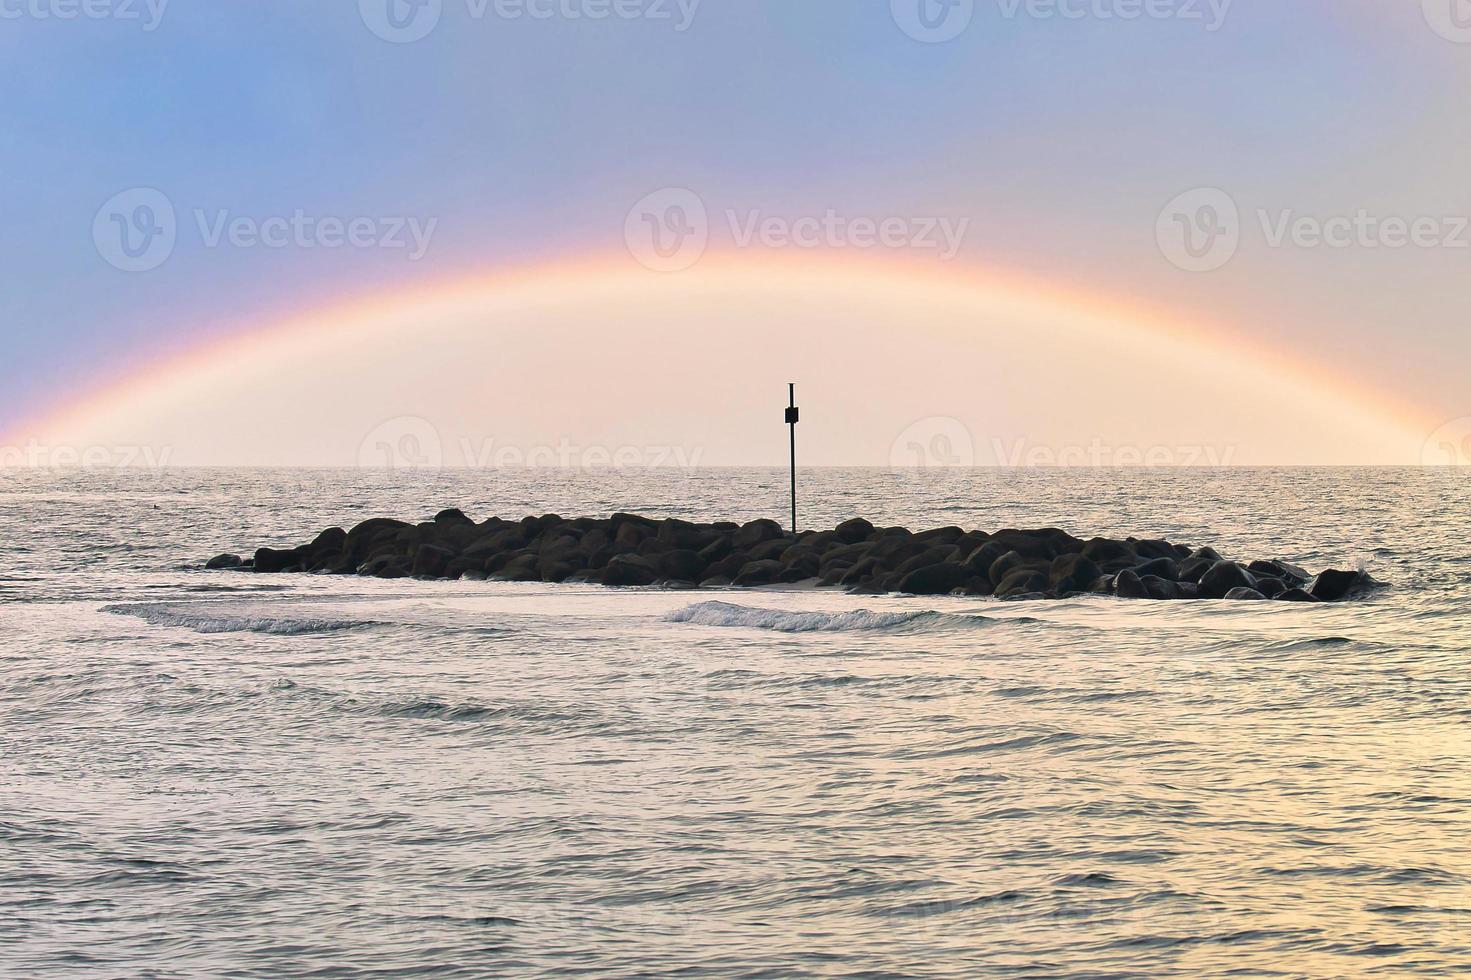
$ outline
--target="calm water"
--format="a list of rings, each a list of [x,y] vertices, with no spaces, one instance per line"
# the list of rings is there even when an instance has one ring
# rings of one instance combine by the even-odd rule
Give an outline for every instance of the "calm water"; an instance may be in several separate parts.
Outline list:
[[[762,471],[453,474],[336,472],[0,473],[0,974],[91,977],[426,975],[1075,977],[1440,975],[1471,970],[1471,473],[1379,470],[1017,471],[934,473],[840,470],[809,474],[807,523],[827,526],[852,515],[917,527],[1061,526],[1077,533],[1162,536],[1240,557],[1281,557],[1315,567],[1360,563],[1395,586],[1355,605],[1062,602],[876,598],[817,592],[617,593],[594,587],[260,577],[192,569],[216,552],[300,542],[325,526],[460,506],[473,516],[634,511],[701,519],[781,516],[785,474]]]

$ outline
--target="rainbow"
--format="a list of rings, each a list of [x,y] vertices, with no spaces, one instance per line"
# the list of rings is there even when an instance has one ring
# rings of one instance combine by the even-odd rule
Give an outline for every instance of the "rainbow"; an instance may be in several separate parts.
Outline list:
[[[155,387],[277,347],[287,357],[297,339],[342,342],[392,321],[424,319],[477,307],[492,299],[501,304],[532,303],[583,296],[648,296],[669,284],[697,282],[701,287],[756,295],[774,288],[881,289],[899,299],[923,297],[927,302],[983,303],[1026,318],[1068,321],[1081,330],[1118,332],[1140,342],[1172,344],[1204,363],[1226,362],[1264,371],[1291,382],[1305,399],[1323,395],[1354,406],[1416,444],[1436,426],[1426,413],[1358,379],[1334,373],[1242,334],[1231,325],[1152,306],[1131,297],[1105,296],[1009,270],[925,261],[825,253],[724,252],[707,254],[692,270],[660,274],[643,269],[625,254],[605,254],[500,269],[378,294],[370,293],[261,325],[243,324],[226,332],[224,337],[132,371],[3,432],[0,445],[20,445],[29,440],[62,442],[67,434],[123,411]]]

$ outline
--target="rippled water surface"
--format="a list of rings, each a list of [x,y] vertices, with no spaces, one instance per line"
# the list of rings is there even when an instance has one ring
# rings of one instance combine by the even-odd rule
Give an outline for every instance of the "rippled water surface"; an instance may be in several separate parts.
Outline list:
[[[299,543],[324,527],[384,514],[416,519],[455,505],[475,516],[631,511],[703,520],[782,515],[785,474],[743,470],[684,473],[0,472],[0,974],[78,976],[1087,976],[1397,976],[1471,971],[1471,542],[1471,474],[1414,470],[811,472],[804,523],[829,526],[852,515],[914,527],[1060,526],[1079,534],[1162,536],[1244,558],[1283,557],[1311,567],[1363,565],[1393,586],[1355,604],[1053,602],[851,596],[821,591],[619,592],[588,586],[420,582],[202,572],[197,565],[217,552]]]

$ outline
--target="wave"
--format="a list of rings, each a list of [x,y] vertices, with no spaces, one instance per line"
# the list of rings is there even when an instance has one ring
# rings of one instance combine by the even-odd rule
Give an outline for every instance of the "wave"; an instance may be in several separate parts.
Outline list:
[[[211,634],[246,632],[285,636],[339,632],[370,628],[382,625],[376,621],[311,617],[294,617],[277,613],[251,613],[231,612],[209,608],[214,604],[204,603],[180,605],[134,603],[103,607],[103,612],[134,617],[156,626],[188,628],[200,633]]]
[[[806,612],[750,607],[719,601],[707,601],[692,605],[668,614],[664,621],[707,626],[763,629],[787,633],[831,632],[875,632],[907,629],[923,631],[951,628],[976,628],[997,622],[985,616],[942,613],[930,610],[909,612],[875,612],[864,609],[840,613]]]

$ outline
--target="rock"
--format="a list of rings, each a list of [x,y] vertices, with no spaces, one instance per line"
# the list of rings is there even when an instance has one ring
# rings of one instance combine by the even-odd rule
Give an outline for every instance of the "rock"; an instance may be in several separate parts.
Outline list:
[[[437,524],[473,524],[475,523],[460,510],[456,508],[450,508],[440,512],[435,516],[434,521]]]
[[[301,557],[300,552],[295,549],[285,551],[268,548],[261,548],[255,553],[253,569],[257,573],[273,574],[298,571],[302,571]]]
[[[1142,578],[1153,576],[1172,581],[1179,581],[1181,576],[1180,565],[1175,559],[1167,557],[1160,557],[1134,567],[1133,571]]]
[[[1300,568],[1289,563],[1274,560],[1268,561],[1257,560],[1248,565],[1248,570],[1259,577],[1270,577],[1275,578],[1298,585],[1306,584],[1312,580],[1312,576]]]
[[[1222,599],[1234,588],[1242,588],[1255,589],[1257,584],[1255,577],[1239,564],[1228,561],[1221,561],[1215,563],[1201,578],[1199,583],[1201,597],[1208,599]]]
[[[1087,591],[1103,575],[1102,571],[1095,562],[1079,553],[1060,556],[1053,561],[1049,571],[1049,583],[1052,589],[1059,592],[1078,591]]]
[[[1269,577],[1258,578],[1257,591],[1261,592],[1267,599],[1275,599],[1290,587],[1280,579]]]
[[[1311,603],[1315,603],[1319,601],[1306,591],[1300,588],[1293,588],[1282,593],[1276,597],[1276,601]]]
[[[721,560],[729,556],[735,550],[730,535],[720,535],[701,549],[698,553],[701,559],[708,564]]]
[[[1045,559],[1030,558],[1014,550],[1006,553],[996,560],[987,571],[987,577],[999,586],[1002,581],[1013,572],[1019,569],[1024,568],[1040,571],[1049,571],[1052,559]]]
[[[1319,574],[1308,591],[1313,598],[1320,601],[1337,601],[1343,599],[1366,582],[1366,578],[1361,572],[1330,569]]]
[[[878,574],[881,570],[881,566],[877,560],[871,557],[862,559],[840,578],[839,584],[846,587],[856,586]]]
[[[263,573],[361,574],[374,576],[596,582],[609,585],[691,587],[698,581],[753,586],[812,580],[866,594],[899,590],[913,594],[997,595],[1006,599],[1111,594],[1126,598],[1176,599],[1242,597],[1301,602],[1339,601],[1374,582],[1362,573],[1330,569],[1313,579],[1302,569],[1283,560],[1255,561],[1248,566],[1223,560],[1213,548],[1192,549],[1158,539],[1080,539],[1059,528],[1005,529],[994,534],[952,526],[912,532],[904,527],[879,528],[859,517],[831,529],[789,533],[775,520],[705,523],[618,513],[607,519],[546,514],[513,521],[492,517],[479,524],[453,507],[420,524],[373,518],[350,529],[328,528],[306,544],[287,550],[264,548],[245,560],[234,554],[219,555],[204,564],[207,569],[251,569]]]
[[[1084,544],[1081,554],[1098,564],[1107,564],[1114,561],[1128,561],[1131,565],[1135,563],[1136,555],[1127,545],[1122,542],[1105,538],[1093,538]]]
[[[1191,557],[1181,564],[1178,573],[1178,581],[1185,582],[1198,583],[1201,579],[1220,559],[1204,557]]]
[[[899,591],[910,594],[928,596],[949,594],[955,589],[963,586],[972,576],[966,567],[957,562],[944,562],[921,567],[907,574],[898,586]]]
[[[783,538],[785,533],[782,527],[774,521],[767,519],[750,521],[732,535],[732,544],[737,549],[748,549],[768,541]]]
[[[1149,599],[1167,601],[1179,599],[1181,594],[1177,582],[1157,576],[1149,576],[1140,576],[1140,580],[1146,592]]]
[[[707,565],[696,552],[688,549],[677,549],[660,556],[657,562],[657,567],[661,575],[669,579],[696,582],[702,577]]]
[[[1130,599],[1147,599],[1151,597],[1141,578],[1129,568],[1116,575],[1114,585],[1115,593],[1119,598]]]
[[[781,563],[773,559],[752,561],[746,564],[734,578],[732,585],[739,587],[748,587],[768,585],[776,583],[785,569]]]
[[[949,561],[955,556],[955,547],[946,545],[928,548],[920,554],[908,559],[896,567],[893,571],[902,576],[923,568]]]
[[[958,526],[948,526],[924,531],[914,534],[915,540],[919,541],[927,546],[932,547],[939,545],[952,545],[964,537],[966,532]]]
[[[652,585],[659,577],[658,571],[640,556],[620,555],[614,557],[608,564],[601,576],[601,582],[606,586],[624,587]]]
[[[1238,587],[1230,590],[1224,597],[1224,599],[1234,601],[1263,601],[1267,599],[1265,595],[1256,589],[1243,587]]]
[[[1175,559],[1179,557],[1173,545],[1166,541],[1160,540],[1140,540],[1131,538],[1128,542],[1137,556],[1142,559],[1151,560],[1162,558]]]
[[[718,575],[706,578],[699,582],[699,588],[703,589],[710,588],[725,588],[731,586],[732,581],[728,576]]]
[[[864,542],[874,533],[875,528],[870,522],[861,518],[855,518],[838,525],[835,532],[839,539],[846,543],[853,544]]]
[[[1048,587],[1048,579],[1046,574],[1034,568],[1020,568],[1012,572],[996,585],[995,595],[1001,598],[1010,598],[1025,594],[1037,594],[1044,593]]]
[[[433,545],[421,545],[413,559],[412,573],[415,577],[432,578],[438,578],[443,576],[450,561],[457,557],[453,551]]]

